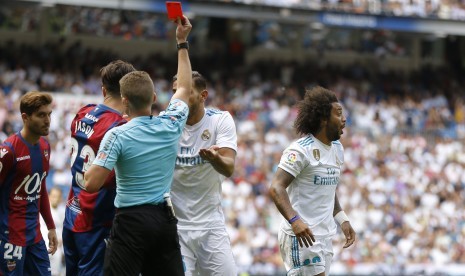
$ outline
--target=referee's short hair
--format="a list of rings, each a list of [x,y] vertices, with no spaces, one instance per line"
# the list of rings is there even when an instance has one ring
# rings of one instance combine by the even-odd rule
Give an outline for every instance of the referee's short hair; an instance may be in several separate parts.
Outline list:
[[[141,71],[134,71],[125,75],[120,81],[120,86],[121,96],[126,98],[129,102],[130,108],[134,110],[140,110],[152,105],[153,101],[154,93],[154,87],[153,82],[148,73]]]

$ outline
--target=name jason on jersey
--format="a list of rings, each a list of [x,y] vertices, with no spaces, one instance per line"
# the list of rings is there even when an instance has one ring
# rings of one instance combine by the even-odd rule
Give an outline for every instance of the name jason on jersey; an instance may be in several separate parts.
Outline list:
[[[84,133],[87,137],[88,138],[90,138],[93,134],[94,133],[93,126],[91,126],[87,124],[84,122],[80,121],[76,121],[75,124],[75,133],[80,132]],[[87,117],[88,113],[87,115],[86,113],[86,119]],[[94,116],[90,115],[88,116],[92,116],[92,117]],[[96,120],[98,120],[97,118]]]

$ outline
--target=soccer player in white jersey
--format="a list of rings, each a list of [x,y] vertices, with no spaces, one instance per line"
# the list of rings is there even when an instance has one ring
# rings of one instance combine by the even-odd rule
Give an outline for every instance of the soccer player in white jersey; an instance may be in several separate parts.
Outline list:
[[[237,147],[237,137],[234,121],[229,112],[204,107],[208,95],[205,78],[195,70],[192,75],[192,91],[189,101],[190,112],[180,140],[176,162],[174,177],[171,190],[171,195],[175,213],[178,219],[178,229],[185,270],[185,275],[237,275],[237,270],[231,248],[229,237],[226,231],[224,214],[221,205],[221,184],[224,179],[231,176],[234,170]],[[177,84],[176,75],[173,79],[173,92],[176,93]]]
[[[340,225],[346,239],[344,248],[351,246],[355,240],[355,233],[346,215],[340,206],[336,192],[337,185],[339,184],[342,166],[344,161],[343,148],[339,140],[346,122],[342,107],[334,93],[321,87],[316,87],[307,91],[303,100],[299,104],[299,110],[294,126],[299,134],[305,135],[291,144],[283,153],[277,170],[274,175],[270,190],[270,195],[284,219],[278,236],[281,253],[288,275],[309,275],[328,276],[333,254],[331,238],[336,234],[337,227],[336,222]]]

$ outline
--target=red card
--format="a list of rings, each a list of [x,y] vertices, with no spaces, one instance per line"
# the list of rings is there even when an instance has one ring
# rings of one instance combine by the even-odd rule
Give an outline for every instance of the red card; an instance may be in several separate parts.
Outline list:
[[[166,4],[166,6],[168,14],[168,18],[171,20],[175,20],[179,17],[181,19],[183,18],[183,14],[181,4],[181,2],[173,1],[167,1]]]

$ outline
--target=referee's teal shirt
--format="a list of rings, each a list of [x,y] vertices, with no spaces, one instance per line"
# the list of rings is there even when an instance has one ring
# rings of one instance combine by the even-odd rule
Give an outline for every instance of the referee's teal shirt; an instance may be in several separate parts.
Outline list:
[[[164,201],[163,194],[170,191],[174,171],[179,139],[186,122],[189,110],[187,104],[178,99],[173,99],[162,115],[156,117],[144,116],[134,118],[124,125],[109,130],[105,135],[100,145],[99,151],[93,163],[111,170],[115,168],[117,187],[117,194],[115,200],[115,207],[120,208],[146,204],[158,204]]]

